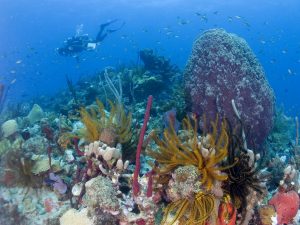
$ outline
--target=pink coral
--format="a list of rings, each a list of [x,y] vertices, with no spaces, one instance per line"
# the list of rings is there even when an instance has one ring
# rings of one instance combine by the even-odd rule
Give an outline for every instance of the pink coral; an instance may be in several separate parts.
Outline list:
[[[299,208],[299,195],[294,191],[290,191],[286,193],[282,192],[280,192],[276,193],[269,202],[269,204],[274,206],[276,210],[277,214],[277,218],[278,224],[288,224],[296,215]]]

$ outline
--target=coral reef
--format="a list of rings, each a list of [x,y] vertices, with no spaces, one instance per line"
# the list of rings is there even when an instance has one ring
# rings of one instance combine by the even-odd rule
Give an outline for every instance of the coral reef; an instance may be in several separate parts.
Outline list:
[[[129,70],[125,69],[122,73],[125,75],[123,83],[124,94],[132,101],[135,102],[135,101],[140,102],[147,98],[147,96],[152,95],[159,100],[162,97],[166,99],[172,96],[173,86],[179,83],[181,75],[179,69],[175,66],[171,65],[170,61],[164,58],[153,53],[153,50],[142,50],[140,52],[141,58],[144,63],[144,67],[134,67]]]
[[[218,113],[222,118],[227,118],[233,127],[240,124],[234,114],[231,104],[232,98],[236,102],[237,108],[241,111],[243,123],[250,128],[247,130],[247,141],[251,149],[259,149],[261,145],[269,133],[273,126],[274,106],[274,94],[267,81],[262,67],[256,58],[245,40],[233,34],[228,33],[222,29],[213,29],[205,32],[198,38],[194,44],[193,49],[184,73],[186,94],[192,111],[200,115],[205,113],[209,121],[213,120]]]
[[[134,99],[142,99],[146,97],[146,96],[154,91],[151,90],[162,91],[164,88],[165,84],[160,75],[153,74],[149,71],[145,71],[144,73],[137,77],[135,77],[134,83],[134,87],[133,87],[136,98]]]
[[[269,143],[273,144],[268,148],[272,148],[276,151],[284,151],[289,145],[291,141],[294,137],[294,122],[292,118],[288,117],[284,114],[283,109],[277,109],[276,112],[274,120],[274,125],[272,130],[268,138],[269,139]]]
[[[156,74],[163,74],[165,77],[165,79],[170,79],[172,71],[174,71],[178,70],[178,68],[170,63],[170,60],[166,59],[165,57],[156,55],[152,49],[144,49],[139,52],[139,54],[140,58],[144,64],[145,71],[146,70],[147,70]]]
[[[298,193],[300,189],[299,169],[300,165],[299,120],[285,116],[282,110],[277,110],[273,128],[266,141],[263,152],[256,153],[262,148],[251,148],[263,142],[271,127],[274,99],[261,67],[245,41],[222,30],[209,30],[195,42],[193,53],[185,72],[185,84],[178,68],[167,59],[151,50],[139,51],[141,65],[127,67],[121,64],[116,68],[109,67],[90,77],[83,76],[76,84],[66,77],[69,90],[64,90],[53,96],[41,96],[36,99],[16,105],[7,105],[0,121],[12,121],[12,130],[4,122],[0,141],[0,224],[48,225],[71,225],[75,224],[90,225],[152,225],[156,224],[251,225],[298,224],[300,216]],[[185,106],[184,96],[192,96],[191,107],[193,114]]]

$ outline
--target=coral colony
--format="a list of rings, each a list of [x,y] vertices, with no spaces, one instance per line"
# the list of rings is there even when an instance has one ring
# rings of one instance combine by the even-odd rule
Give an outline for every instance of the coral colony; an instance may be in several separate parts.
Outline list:
[[[0,205],[0,224],[11,225],[15,224],[34,225],[43,224],[60,225],[100,225],[104,224],[139,225],[260,225],[299,224],[299,169],[300,165],[299,120],[287,117],[275,106],[274,93],[267,81],[263,69],[245,40],[222,29],[213,29],[205,32],[196,40],[185,70],[181,71],[163,56],[159,56],[149,49],[139,51],[143,66],[115,69],[111,67],[106,68],[92,79],[82,80],[74,84],[67,78],[69,90],[58,93],[54,100],[44,97],[19,107],[19,112],[10,107],[2,109],[1,117],[0,164],[1,168]],[[4,88],[1,84],[1,102],[4,101]]]

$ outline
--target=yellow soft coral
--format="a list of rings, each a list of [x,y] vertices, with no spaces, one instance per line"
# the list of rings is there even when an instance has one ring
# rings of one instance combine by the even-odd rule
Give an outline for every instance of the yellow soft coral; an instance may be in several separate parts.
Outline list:
[[[81,119],[85,126],[83,133],[83,135],[87,141],[91,142],[99,140],[102,141],[111,146],[113,146],[116,142],[123,143],[129,142],[132,136],[131,129],[131,124],[132,118],[130,112],[127,116],[122,105],[116,105],[109,101],[110,107],[110,112],[108,117],[105,112],[103,103],[97,99],[96,101],[98,108],[96,109],[92,109],[88,111],[84,108],[81,108],[80,112],[81,116]]]
[[[226,123],[223,121],[219,133],[217,125],[218,118],[212,123],[212,131],[206,135],[206,140],[199,141],[197,130],[198,128],[196,119],[193,117],[193,125],[191,122],[187,117],[183,122],[183,130],[188,134],[188,138],[182,141],[173,128],[164,131],[164,136],[162,141],[156,136],[153,137],[159,149],[158,151],[152,150],[148,151],[149,155],[153,157],[159,164],[157,171],[160,174],[165,174],[170,172],[179,166],[193,165],[198,168],[201,178],[200,182],[207,190],[211,190],[213,187],[214,181],[223,181],[227,179],[227,175],[221,172],[229,167],[220,167],[220,163],[227,157],[228,137],[226,130]]]
[[[214,209],[214,196],[210,194],[206,194],[202,192],[198,192],[193,199],[186,199],[188,198],[181,199],[171,203],[165,208],[165,212],[164,217],[161,224],[173,225],[172,224],[179,222],[179,224],[194,225],[201,225],[205,224],[205,223],[212,213]]]

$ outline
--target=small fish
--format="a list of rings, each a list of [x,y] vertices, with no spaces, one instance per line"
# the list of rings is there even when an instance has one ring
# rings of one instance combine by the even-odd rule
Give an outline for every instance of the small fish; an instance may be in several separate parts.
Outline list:
[[[259,42],[262,44],[266,44],[266,41],[262,40]]]
[[[10,83],[10,84],[14,84],[16,81],[16,79],[13,79]]]
[[[10,72],[11,74],[15,74],[17,72],[15,70],[11,70]]]
[[[194,13],[201,18],[199,19],[202,21],[208,22],[208,19],[206,15],[204,14],[202,14],[198,12]]]
[[[244,21],[243,23],[248,27],[246,28],[250,28],[251,26],[248,22]]]
[[[296,72],[292,71],[289,67],[288,71],[287,69],[288,75],[296,75]]]
[[[240,16],[233,16],[237,19],[242,19],[242,17]]]
[[[214,11],[213,14],[216,15],[220,13],[218,11]]]
[[[287,50],[282,50],[281,52],[282,54],[286,54],[287,52]]]
[[[22,63],[22,60],[18,60],[17,59],[16,64],[18,64]]]
[[[190,23],[190,21],[188,20],[183,19],[179,19],[178,24],[179,25],[186,25]]]
[[[201,18],[201,21],[205,21],[207,24],[208,20],[208,17],[207,19],[206,15],[202,15],[204,16],[201,16],[200,20]]]

